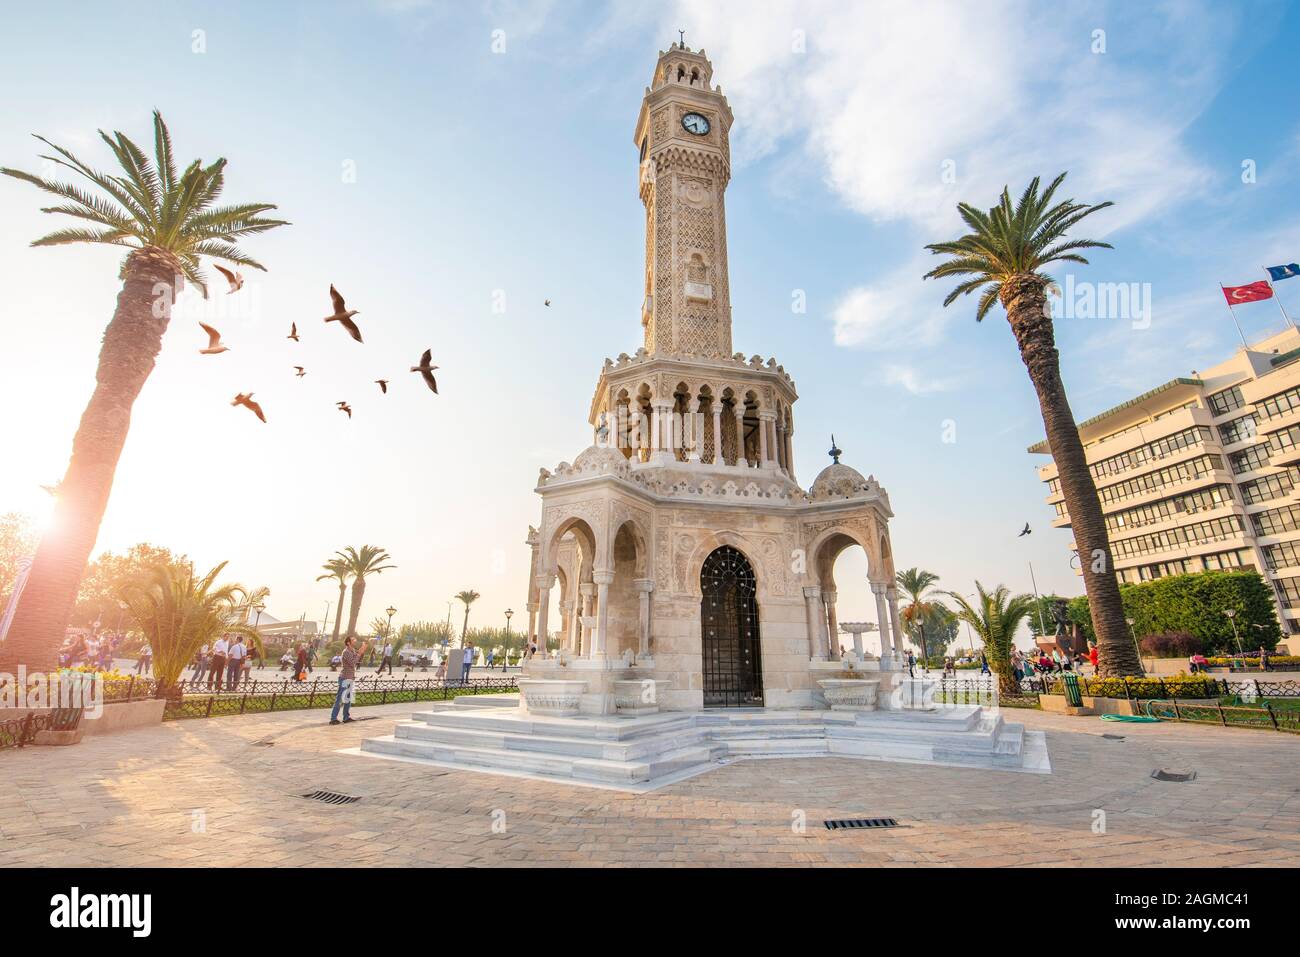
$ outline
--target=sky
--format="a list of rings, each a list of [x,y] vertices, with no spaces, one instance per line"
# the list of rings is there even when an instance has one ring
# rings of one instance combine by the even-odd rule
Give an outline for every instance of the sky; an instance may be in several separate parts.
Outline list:
[[[1116,205],[1087,221],[1084,235],[1114,244],[1068,272],[1070,283],[1137,283],[1150,310],[1137,317],[1059,316],[1055,326],[1066,385],[1078,420],[1232,353],[1237,339],[1217,286],[1263,279],[1262,265],[1300,260],[1300,117],[1294,104],[1300,12],[1294,4],[946,2],[431,2],[10,3],[0,44],[0,164],[42,173],[38,132],[102,168],[112,159],[94,131],[120,129],[147,144],[152,109],[162,110],[182,157],[228,158],[226,200],[275,202],[291,225],[245,244],[269,271],[247,271],[244,290],[181,303],[136,409],[96,551],[153,541],[271,592],[270,615],[320,619],[337,591],[314,577],[343,545],[381,544],[398,567],[369,581],[363,623],[393,604],[397,622],[446,618],[456,591],[479,590],[470,625],[502,625],[507,607],[524,616],[529,555],[523,539],[540,514],[535,477],[589,445],[588,405],[604,358],[638,348],[644,245],[633,126],[658,53],[679,37],[706,53],[736,116],[727,209],[734,338],[737,350],[777,358],[797,382],[795,467],[805,488],[825,465],[832,431],[847,463],[880,480],[890,495],[895,564],[934,570],[942,587],[970,593],[976,580],[1017,590],[1049,592],[1081,594],[1064,530],[1055,530],[1029,447],[1044,435],[1036,399],[1000,307],[976,324],[972,298],[942,308],[948,285],[920,279],[932,262],[923,245],[961,234],[956,202],[992,206],[1003,187],[1069,170],[1064,195]],[[0,180],[0,281],[6,309],[0,395],[5,414],[0,510],[40,513],[64,470],[118,288],[116,250],[27,247],[57,224],[32,186]],[[875,619],[862,556],[847,552],[837,567],[840,620]],[[322,324],[332,282],[359,311],[365,346]],[[1283,322],[1272,302],[1238,310],[1248,338],[1261,336]],[[439,366],[436,398],[407,369],[427,347]],[[231,352],[203,358],[198,318],[220,327]],[[252,390],[270,419],[265,426],[228,400]],[[1300,283],[1278,295],[1300,315]],[[304,334],[299,345],[284,339],[293,320]]]

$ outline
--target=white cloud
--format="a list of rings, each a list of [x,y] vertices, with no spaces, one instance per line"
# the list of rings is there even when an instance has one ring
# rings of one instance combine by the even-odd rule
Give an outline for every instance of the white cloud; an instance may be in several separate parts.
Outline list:
[[[1003,186],[1070,168],[1073,195],[1114,199],[1119,207],[1093,228],[1112,230],[1142,219],[1208,183],[1207,172],[1181,144],[1182,131],[1214,95],[1227,32],[1236,13],[1211,7],[1132,13],[1117,5],[1071,8],[1014,0],[976,4],[919,0],[904,5],[752,0],[699,4],[680,1],[664,24],[690,23],[689,39],[705,46],[738,117],[735,144],[738,164],[775,150],[785,138],[797,138],[821,165],[827,183],[851,208],[878,221],[905,221],[939,233],[953,228],[958,197],[990,206]],[[1107,26],[1107,53],[1091,53],[1092,30]],[[807,53],[791,52],[793,31],[804,31]],[[956,184],[942,182],[941,165],[955,162]]]
[[[889,364],[882,369],[883,379],[887,384],[900,386],[913,395],[920,396],[941,392],[951,391],[959,384],[956,378],[931,376],[913,366],[904,364]]]
[[[935,345],[943,339],[948,326],[963,315],[973,316],[973,302],[964,314],[959,303],[945,311],[941,305],[946,291],[934,284],[924,282],[921,277],[929,267],[924,257],[915,257],[875,283],[850,289],[838,302],[832,312],[835,343],[840,346],[861,348],[871,351],[890,351],[912,349]]]

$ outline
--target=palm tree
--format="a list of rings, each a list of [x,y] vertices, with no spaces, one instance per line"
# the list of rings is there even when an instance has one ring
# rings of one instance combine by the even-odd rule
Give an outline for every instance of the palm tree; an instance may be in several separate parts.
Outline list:
[[[914,636],[919,629],[922,658],[929,658],[925,640],[924,627],[925,620],[936,613],[949,610],[940,602],[925,600],[925,593],[940,579],[937,574],[914,567],[896,573],[896,583],[909,599],[909,604],[899,612],[909,634]]]
[[[977,580],[976,584],[978,604],[973,606],[966,598],[957,592],[945,592],[955,603],[957,618],[969,624],[972,630],[982,639],[991,670],[998,676],[1000,694],[1017,694],[1019,690],[1011,664],[1011,655],[1015,634],[1021,623],[1032,611],[1034,600],[1032,595],[1026,594],[1011,596],[1006,586],[998,585],[994,591],[988,592]]]
[[[182,671],[205,643],[212,643],[225,634],[242,635],[263,654],[262,643],[257,631],[246,624],[246,612],[253,592],[236,583],[216,586],[215,582],[227,563],[222,562],[200,578],[191,564],[157,562],[143,569],[137,577],[125,583],[119,593],[128,613],[148,641],[152,650],[158,697],[166,697],[176,693],[176,685]]]
[[[470,607],[481,595],[476,591],[472,589],[457,593],[456,598],[462,601],[465,606],[465,612],[462,630],[461,641],[461,648],[465,645]]]
[[[397,567],[390,564],[386,565],[382,563],[391,559],[390,555],[379,546],[363,545],[359,550],[350,546],[341,552],[336,553],[346,567],[348,574],[353,578],[347,637],[355,637],[357,624],[366,587],[366,576]]]
[[[1049,447],[1059,473],[1062,492],[1073,529],[1100,654],[1101,672],[1106,675],[1141,674],[1141,667],[1129,637],[1101,507],[1060,374],[1058,354],[1046,291],[1053,279],[1041,270],[1051,262],[1088,263],[1078,250],[1112,247],[1107,243],[1086,239],[1064,240],[1066,232],[1089,215],[1112,205],[1111,201],[1089,206],[1069,199],[1053,204],[1053,197],[1067,174],[1061,173],[1041,194],[1036,176],[1014,206],[1005,187],[998,205],[986,212],[961,202],[957,209],[971,232],[954,241],[927,245],[931,253],[952,257],[926,274],[925,279],[952,276],[967,277],[945,297],[944,306],[976,290],[981,290],[976,319],[981,321],[997,301],[1003,306],[1039,401]]]
[[[224,186],[225,158],[206,166],[196,159],[178,175],[169,133],[160,114],[154,111],[154,160],[123,133],[99,134],[117,159],[120,176],[92,169],[67,150],[37,136],[56,153],[43,158],[91,183],[93,190],[3,167],[0,173],[31,183],[62,201],[42,211],[69,215],[88,225],[56,230],[32,242],[33,247],[93,242],[128,249],[119,272],[123,284],[100,348],[95,389],[81,418],[49,531],[43,536],[0,659],[0,671],[22,662],[30,669],[53,667],[111,491],[115,471],[128,433],[132,407],[154,366],[181,282],[189,279],[206,297],[206,284],[199,262],[205,256],[248,267],[265,269],[235,245],[237,240],[286,224],[261,215],[277,207],[264,203],[215,206]]]
[[[337,643],[339,636],[341,617],[345,599],[347,579],[349,574],[349,565],[344,559],[336,557],[329,560],[321,566],[327,573],[316,577],[316,581],[334,579],[338,581],[339,595],[333,632],[332,641]]]

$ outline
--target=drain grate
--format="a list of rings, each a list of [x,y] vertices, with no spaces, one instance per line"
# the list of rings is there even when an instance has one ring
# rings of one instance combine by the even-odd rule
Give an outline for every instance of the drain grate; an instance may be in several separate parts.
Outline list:
[[[1153,770],[1151,776],[1157,780],[1171,782],[1187,782],[1195,779],[1196,775],[1196,770],[1184,771],[1178,771],[1163,768]]]
[[[307,799],[318,801],[332,805],[344,805],[358,802],[360,798],[355,796],[351,796],[336,792],[322,790],[318,790],[301,796]]]
[[[829,830],[871,828],[889,828],[899,826],[895,818],[865,818],[863,819],[849,819],[827,820],[823,822],[825,827]]]

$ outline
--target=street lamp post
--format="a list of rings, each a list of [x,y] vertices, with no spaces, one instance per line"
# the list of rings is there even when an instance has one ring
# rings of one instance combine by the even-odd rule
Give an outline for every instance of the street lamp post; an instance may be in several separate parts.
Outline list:
[[[508,664],[509,645],[510,637],[510,621],[514,613],[512,609],[507,608],[504,613],[506,621],[506,645],[503,654],[504,663],[502,671],[505,671]]]
[[[1126,623],[1130,626],[1130,631],[1135,647],[1135,652],[1137,655],[1139,667],[1143,669],[1143,673],[1145,673],[1145,667],[1142,662],[1140,648],[1137,641],[1134,628],[1135,624],[1135,619],[1131,618],[1126,618]]]
[[[1238,657],[1244,659],[1244,653],[1241,646],[1239,634],[1235,622],[1235,618],[1238,610],[1231,608],[1224,610],[1223,614],[1228,617],[1232,626],[1235,641],[1238,651]]]
[[[397,611],[394,607],[390,606],[386,609],[388,620],[385,636],[386,640],[391,640],[392,620]]]

